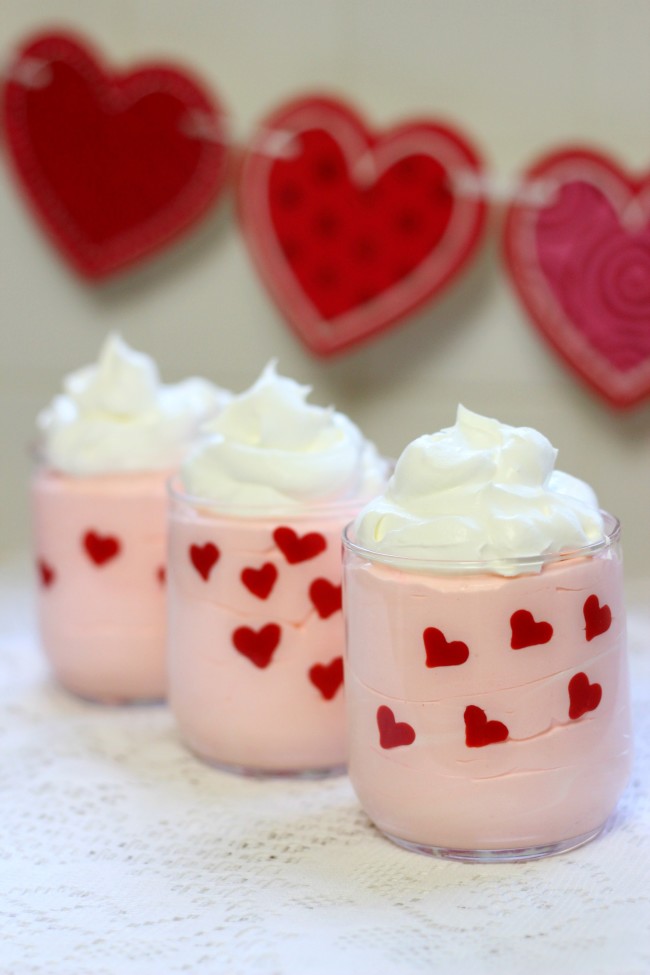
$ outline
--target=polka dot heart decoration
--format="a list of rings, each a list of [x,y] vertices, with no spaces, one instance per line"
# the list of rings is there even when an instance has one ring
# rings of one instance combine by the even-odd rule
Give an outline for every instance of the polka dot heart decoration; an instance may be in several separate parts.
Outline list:
[[[474,147],[456,131],[428,120],[407,122],[380,134],[375,133],[342,101],[321,97],[306,97],[280,107],[258,128],[243,159],[239,183],[239,211],[246,240],[260,275],[300,339],[317,355],[335,354],[395,324],[436,295],[462,272],[476,251],[484,228],[485,202],[477,195],[457,193],[457,174],[480,176],[482,163]]]
[[[524,177],[539,186],[541,197],[538,204],[514,202],[507,215],[505,227],[505,259],[515,286],[537,329],[566,362],[586,382],[609,403],[618,408],[632,407],[650,396],[650,178],[634,179],[606,156],[584,149],[568,149],[545,156]]]
[[[225,183],[228,158],[223,110],[186,71],[159,63],[138,66],[125,73],[108,68],[86,43],[64,33],[44,33],[26,42],[15,55],[4,87],[2,108],[7,152],[27,199],[55,245],[78,273],[89,279],[104,279],[161,250],[192,226],[217,200]]]

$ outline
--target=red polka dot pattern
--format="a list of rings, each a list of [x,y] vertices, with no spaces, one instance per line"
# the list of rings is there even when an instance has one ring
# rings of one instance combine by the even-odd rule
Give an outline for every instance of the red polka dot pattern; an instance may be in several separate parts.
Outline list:
[[[372,134],[361,120],[342,102],[323,98],[307,98],[283,107],[263,123],[244,162],[240,183],[240,212],[248,243],[264,280],[305,345],[321,355],[335,352],[363,340],[400,319],[432,297],[464,267],[481,237],[485,208],[483,200],[455,195],[454,174],[461,170],[481,171],[477,154],[458,133],[428,121],[405,124],[380,136]]]
[[[296,157],[278,161],[271,171],[269,187],[271,219],[281,247],[302,289],[309,294],[322,318],[329,321],[360,305],[368,303],[412,272],[439,242],[449,222],[453,200],[446,172],[436,160],[421,154],[405,158],[384,172],[375,183],[361,188],[353,180],[341,148],[328,132],[316,129],[300,134],[301,152]]]

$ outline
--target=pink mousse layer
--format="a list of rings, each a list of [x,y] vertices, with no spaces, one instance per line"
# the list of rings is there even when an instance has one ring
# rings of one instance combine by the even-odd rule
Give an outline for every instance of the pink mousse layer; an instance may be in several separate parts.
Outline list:
[[[342,666],[344,631],[340,601],[341,567],[341,529],[355,512],[343,512],[334,519],[254,519],[217,517],[182,506],[182,513],[172,513],[169,560],[169,650],[170,702],[184,740],[199,755],[217,764],[263,771],[292,772],[327,769],[344,764],[346,756]],[[278,527],[290,527],[299,539],[316,532],[326,541],[324,550],[292,564],[273,539]],[[269,592],[254,593],[243,583],[242,572],[251,580],[265,566],[266,580],[273,580]],[[245,649],[261,650],[256,662],[236,646],[238,630]],[[219,556],[208,570],[206,559],[212,544]],[[262,638],[270,626],[278,638],[276,646]],[[309,593],[317,579],[316,598]],[[206,576],[202,575],[193,560],[192,553]]]
[[[166,690],[165,661],[166,608],[165,603],[166,518],[166,473],[153,473],[75,477],[42,470],[31,483],[35,554],[39,576],[38,612],[42,645],[61,684],[81,696],[108,702],[163,698]]]
[[[347,571],[345,598],[348,627],[346,674],[350,744],[349,773],[364,809],[377,826],[389,835],[419,844],[459,850],[514,849],[556,843],[597,830],[606,821],[628,779],[631,755],[624,611],[620,560],[614,556],[560,562],[533,576],[429,577],[355,559]],[[507,727],[507,739],[470,747],[466,741],[465,712],[469,705],[481,710],[487,720]],[[550,623],[553,632],[547,642],[512,650],[512,615],[526,609],[536,623]],[[424,631],[435,627],[448,643],[465,643],[468,653],[466,661],[428,667]],[[602,688],[599,704],[578,717],[570,718],[569,681],[580,673]],[[415,736],[413,742],[381,747],[378,708],[390,708],[395,722],[409,724]],[[438,636],[432,660],[464,657],[460,647],[446,649]],[[597,596],[598,604],[588,636],[584,606],[589,596]],[[612,619],[605,631],[593,636],[594,623],[607,624],[606,606]],[[409,739],[408,729],[397,729],[392,738]],[[586,702],[593,706],[599,691],[588,690]],[[532,632],[548,637],[548,627]]]

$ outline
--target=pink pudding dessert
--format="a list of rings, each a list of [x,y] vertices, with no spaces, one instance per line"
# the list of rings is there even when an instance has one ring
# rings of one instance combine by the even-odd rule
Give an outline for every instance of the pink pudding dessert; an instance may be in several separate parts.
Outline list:
[[[41,642],[58,680],[68,689],[85,698],[108,703],[163,699],[166,693],[166,561],[167,479],[179,464],[195,436],[198,424],[218,411],[229,396],[204,380],[191,379],[173,386],[162,386],[152,359],[129,348],[117,335],[110,335],[103,347],[97,365],[84,368],[66,378],[64,391],[39,418],[40,436],[36,469],[31,486],[33,530],[38,579],[38,613]]]
[[[343,666],[344,627],[341,608],[341,530],[385,481],[386,464],[352,422],[342,414],[305,403],[309,389],[276,374],[273,362],[251,389],[235,398],[207,428],[209,432],[188,458],[172,487],[168,584],[169,606],[169,698],[182,738],[197,755],[219,767],[248,774],[318,776],[341,770],[346,760]]]
[[[396,843],[420,852],[473,861],[531,859],[579,846],[602,831],[630,777],[631,743],[625,612],[618,522],[600,510],[589,486],[553,468],[556,453],[543,435],[527,428],[512,428],[460,408],[455,427],[416,440],[402,453],[385,493],[370,503],[345,532],[344,602],[347,622],[346,687],[349,734],[349,774],[364,810],[377,827]]]

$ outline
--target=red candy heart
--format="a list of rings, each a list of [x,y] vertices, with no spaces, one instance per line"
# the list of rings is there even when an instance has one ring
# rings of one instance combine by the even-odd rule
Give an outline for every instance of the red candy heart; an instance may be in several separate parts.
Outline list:
[[[248,627],[241,627],[235,630],[232,635],[232,641],[236,649],[257,667],[262,669],[268,667],[271,662],[273,654],[278,646],[281,635],[281,629],[277,624],[269,623],[257,631]]]
[[[650,177],[635,179],[625,174],[612,160],[589,150],[567,149],[546,156],[529,170],[525,178],[544,190],[546,199],[512,204],[505,225],[505,257],[516,288],[535,325],[568,365],[615,407],[631,407],[650,395],[650,242]]]
[[[104,565],[119,555],[121,550],[121,544],[118,538],[111,536],[102,536],[91,530],[86,533],[83,538],[83,545],[85,550],[92,562],[99,566]]]
[[[592,594],[587,599],[584,604],[583,611],[586,627],[586,640],[590,641],[596,637],[604,633],[610,628],[612,620],[611,608],[606,604],[601,606],[597,596]]]
[[[586,713],[595,710],[600,703],[602,696],[602,686],[597,683],[590,684],[586,673],[580,672],[571,679],[568,686],[570,704],[569,717],[573,720],[577,719]]]
[[[227,158],[223,111],[189,74],[163,64],[143,65],[128,73],[118,73],[104,66],[95,52],[73,37],[58,33],[43,34],[25,44],[14,59],[4,91],[4,126],[8,153],[27,198],[54,242],[81,275],[96,279],[111,275],[168,245],[171,240],[189,229],[213,204],[224,186]]]
[[[364,340],[397,322],[428,301],[460,273],[474,253],[484,228],[485,205],[479,194],[456,194],[454,180],[459,174],[476,182],[482,168],[476,152],[459,133],[428,120],[407,122],[378,136],[342,101],[323,97],[306,97],[284,105],[262,123],[243,162],[239,191],[239,208],[246,239],[261,276],[301,340],[318,355],[332,354]]]
[[[511,648],[517,650],[536,645],[548,643],[553,636],[553,628],[550,623],[543,621],[536,621],[531,613],[527,610],[521,609],[512,614],[510,621],[512,633],[511,642]]]
[[[260,599],[264,600],[268,598],[276,581],[278,574],[277,569],[273,563],[265,563],[261,568],[257,569],[248,567],[241,571],[241,578],[242,582],[251,593]]]
[[[298,536],[296,532],[289,527],[282,526],[277,528],[273,534],[274,541],[289,563],[296,564],[314,558],[326,549],[327,543],[323,535],[316,532],[308,533],[303,536]]]
[[[464,716],[466,735],[466,743],[468,747],[482,747],[504,741],[509,737],[509,730],[505,724],[499,721],[493,720],[488,721],[485,711],[475,705],[470,705],[465,708]]]
[[[220,557],[220,551],[216,545],[212,543],[207,543],[201,546],[194,544],[190,546],[189,553],[190,559],[192,564],[204,581],[208,580],[212,569]]]
[[[426,653],[426,666],[430,668],[461,665],[466,662],[469,656],[469,647],[461,641],[447,641],[442,631],[434,627],[427,627],[423,633],[423,637]]]
[[[310,668],[308,675],[310,680],[320,692],[324,699],[331,700],[335,695],[343,682],[344,674],[342,657],[336,657],[327,665],[321,664],[317,664]]]
[[[55,570],[43,559],[39,559],[37,562],[37,567],[41,583],[44,588],[48,588],[54,583],[56,575]]]
[[[332,584],[329,580],[322,578],[317,578],[312,583],[309,589],[309,596],[319,616],[324,619],[328,618],[336,612],[342,610],[342,587]]]
[[[416,736],[414,729],[407,722],[397,722],[393,712],[388,706],[379,706],[376,717],[380,736],[380,746],[385,749],[389,749],[412,744]]]

